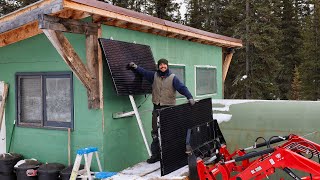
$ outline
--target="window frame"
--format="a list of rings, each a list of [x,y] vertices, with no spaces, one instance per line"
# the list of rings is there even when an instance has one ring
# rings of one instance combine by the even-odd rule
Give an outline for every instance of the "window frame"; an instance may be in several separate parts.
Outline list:
[[[169,63],[169,68],[170,70],[172,66],[175,67],[183,67],[184,71],[184,82],[182,82],[186,87],[186,65],[184,64],[173,64]],[[180,94],[180,96],[176,95],[176,99],[179,100],[180,99],[184,99],[185,97],[181,94],[179,92],[176,94]],[[174,74],[173,71],[172,73]],[[181,80],[180,78],[179,80]]]
[[[61,72],[17,72],[15,75],[15,92],[16,112],[16,116],[17,126],[22,127],[27,127],[47,129],[60,129],[65,130],[70,128],[72,131],[74,128],[74,100],[73,73],[68,71],[65,71]],[[46,87],[46,83],[45,83],[47,78],[70,78],[70,100],[71,108],[70,106],[71,116],[71,121],[69,122],[47,121],[47,117],[48,115],[46,111],[46,93],[45,91]],[[42,119],[40,123],[26,122],[21,122],[21,98],[20,100],[21,94],[20,96],[21,90],[20,91],[21,83],[20,85],[21,79],[25,78],[28,77],[40,78],[41,84],[40,83],[41,89],[41,97],[42,105],[41,109],[42,115]]]
[[[217,95],[218,88],[217,77],[217,66],[209,65],[194,65],[194,74],[195,82],[194,80],[195,84],[194,83],[195,87],[195,96],[198,98],[206,97],[211,96]],[[204,68],[211,69],[215,69],[216,75],[215,79],[216,87],[216,92],[210,94],[198,95],[197,94],[197,68]]]

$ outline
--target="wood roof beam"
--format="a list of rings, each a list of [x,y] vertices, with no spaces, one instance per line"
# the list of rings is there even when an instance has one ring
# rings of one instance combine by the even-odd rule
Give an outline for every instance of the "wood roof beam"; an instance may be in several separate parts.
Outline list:
[[[98,25],[94,23],[79,21],[80,20],[67,19],[41,14],[39,16],[39,28],[42,29],[47,29],[65,32],[73,33],[90,35],[96,35],[98,30]]]
[[[172,38],[174,38],[178,36],[180,34],[174,33],[169,33],[168,32],[167,37]]]
[[[233,56],[234,50],[232,49],[228,49],[228,51],[225,57],[225,61],[224,59],[222,70],[223,70],[222,75],[223,73],[223,82],[224,84],[227,75],[230,64]]]

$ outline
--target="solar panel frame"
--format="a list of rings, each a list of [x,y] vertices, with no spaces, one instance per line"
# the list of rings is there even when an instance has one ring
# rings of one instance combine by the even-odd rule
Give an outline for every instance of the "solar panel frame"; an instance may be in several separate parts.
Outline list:
[[[199,101],[192,106],[189,104],[184,104],[166,108],[159,110],[159,134],[161,154],[161,158],[160,162],[161,166],[161,176],[168,174],[188,164],[187,154],[185,153],[186,149],[186,137],[188,129],[189,129],[197,125],[206,123],[213,120],[212,115],[212,103],[211,98],[207,98]]]
[[[152,91],[152,86],[144,77],[133,70],[127,69],[127,65],[131,62],[135,63],[146,70],[152,71],[156,71],[156,67],[153,55],[150,46],[146,45],[126,42],[122,41],[100,38],[99,39],[99,43],[101,48],[103,52],[104,57],[107,62],[110,72],[112,79],[117,95],[137,95],[150,94]]]

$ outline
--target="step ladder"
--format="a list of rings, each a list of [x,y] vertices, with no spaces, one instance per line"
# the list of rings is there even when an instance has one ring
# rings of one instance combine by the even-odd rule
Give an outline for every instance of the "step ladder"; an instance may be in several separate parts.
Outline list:
[[[76,180],[76,178],[89,179],[87,180],[100,179],[105,179],[110,177],[116,174],[115,172],[102,172],[102,169],[98,154],[98,148],[96,147],[86,147],[88,148],[78,149],[77,151],[77,155],[75,161],[70,178],[69,180]],[[90,170],[92,159],[93,154],[95,154],[97,162],[99,169],[100,172],[91,172]],[[84,169],[80,170],[79,170],[82,158],[83,156],[85,161],[85,165]]]

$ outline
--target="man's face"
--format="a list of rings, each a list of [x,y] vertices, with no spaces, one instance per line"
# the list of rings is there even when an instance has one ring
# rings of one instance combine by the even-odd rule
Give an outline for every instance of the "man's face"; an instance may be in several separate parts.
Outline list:
[[[159,66],[159,70],[162,72],[164,72],[168,69],[168,65],[163,63],[162,62]]]

